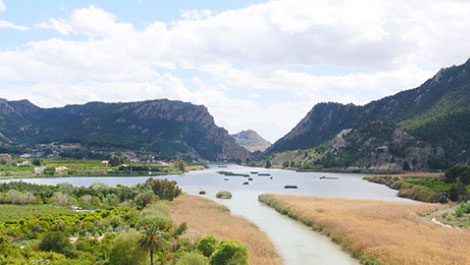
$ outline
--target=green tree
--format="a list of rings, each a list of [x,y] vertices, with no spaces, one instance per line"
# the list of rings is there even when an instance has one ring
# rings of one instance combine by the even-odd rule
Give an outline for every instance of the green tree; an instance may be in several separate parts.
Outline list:
[[[289,167],[289,163],[290,165],[289,161],[284,161],[282,166],[284,167],[282,168],[286,168]]]
[[[290,167],[295,167],[295,162],[293,161],[290,162]]]
[[[117,155],[113,155],[109,161],[109,164],[114,167],[117,166],[122,165],[124,161],[123,158]]]
[[[41,160],[39,158],[35,158],[34,160],[33,158],[32,164],[36,166],[40,166],[41,164]]]
[[[270,159],[266,160],[266,168],[271,168],[272,165],[270,160],[268,160]]]
[[[198,243],[196,248],[205,256],[209,258],[216,249],[219,243],[218,239],[215,237],[211,235],[208,235],[200,240]]]
[[[51,232],[45,235],[38,248],[42,251],[51,251],[69,256],[72,254],[73,247],[70,241],[62,232],[58,231],[54,232]]]
[[[156,195],[154,195],[153,191],[145,191],[143,192],[138,194],[135,198],[135,203],[140,206],[143,207],[150,203],[155,199]]]
[[[181,160],[177,162],[176,165],[176,166],[178,169],[179,170],[183,172],[187,171],[186,170],[186,167],[187,165],[185,161],[183,160]]]
[[[405,161],[403,164],[403,170],[407,171],[411,169],[410,165],[408,161]]]
[[[456,165],[447,170],[445,174],[446,180],[448,182],[456,182],[460,179],[465,185],[469,185],[470,183],[470,166],[464,165]]]
[[[161,217],[151,217],[145,218],[140,220],[139,227],[142,228],[142,235],[139,241],[139,246],[144,250],[149,251],[150,255],[150,265],[153,265],[153,254],[155,250],[162,247],[164,242],[163,231],[168,231],[171,227],[171,220]]]
[[[133,231],[129,231],[120,234],[115,240],[112,248],[109,254],[109,264],[114,265],[140,265],[144,263],[146,259],[146,255],[145,251],[139,245],[139,237],[141,237],[140,233]]]
[[[213,254],[210,261],[210,265],[248,265],[248,251],[246,246],[240,242],[228,240],[223,240],[220,245],[217,249]]]

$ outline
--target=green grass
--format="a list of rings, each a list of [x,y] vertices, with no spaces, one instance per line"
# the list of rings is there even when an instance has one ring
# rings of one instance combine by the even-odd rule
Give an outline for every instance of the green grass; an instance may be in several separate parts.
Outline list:
[[[435,178],[404,178],[404,181],[411,184],[415,185],[424,186],[435,192],[447,192],[451,189],[452,185],[452,183],[447,183],[439,179]]]
[[[5,222],[9,220],[21,219],[26,217],[33,216],[39,217],[40,216],[58,216],[70,213],[74,213],[66,207],[47,205],[0,205],[0,222]]]

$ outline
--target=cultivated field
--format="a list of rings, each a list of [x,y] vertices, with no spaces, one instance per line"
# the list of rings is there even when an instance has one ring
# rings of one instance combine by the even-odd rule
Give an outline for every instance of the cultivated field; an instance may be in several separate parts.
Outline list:
[[[279,195],[263,195],[260,199],[280,211],[317,228],[325,232],[358,257],[362,256],[369,260],[370,264],[411,265],[459,265],[470,264],[470,232],[447,228],[434,224],[421,215],[445,206],[434,204],[393,202],[385,201],[361,200],[333,199]]]
[[[274,247],[269,240],[266,235],[255,226],[243,218],[231,215],[227,208],[216,203],[198,196],[184,195],[178,197],[170,203],[170,207],[172,218],[177,224],[187,221],[188,229],[184,235],[195,240],[209,234],[213,235],[221,239],[230,239],[239,241],[244,243],[248,246],[250,265],[273,265],[282,264],[282,260],[278,255]]]

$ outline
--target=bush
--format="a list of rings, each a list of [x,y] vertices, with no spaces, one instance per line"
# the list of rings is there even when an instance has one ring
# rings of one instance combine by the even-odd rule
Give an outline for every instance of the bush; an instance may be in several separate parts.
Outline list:
[[[51,202],[52,204],[61,205],[67,205],[70,201],[71,199],[69,195],[65,193],[61,192],[55,192],[51,198]]]
[[[51,251],[69,256],[72,254],[73,247],[70,241],[62,232],[57,231],[55,232],[51,232],[45,235],[38,248],[42,251]]]
[[[181,189],[177,186],[175,181],[161,180],[151,178],[146,181],[145,185],[151,187],[154,194],[157,195],[160,199],[165,200],[170,200],[170,201],[181,194]]]
[[[470,184],[470,166],[462,165],[456,165],[446,171],[445,175],[447,183],[448,182],[456,183],[459,178],[461,180],[463,184],[468,185]]]
[[[119,166],[122,164],[123,164],[124,161],[122,157],[116,155],[110,158],[109,163],[112,167]]]
[[[208,257],[210,257],[216,249],[218,245],[218,239],[215,237],[211,235],[210,235],[201,239],[198,243],[196,248],[205,256]]]
[[[240,242],[228,240],[224,240],[213,254],[210,263],[212,265],[248,265],[248,251],[246,246]]]
[[[208,264],[208,260],[202,255],[198,253],[187,253],[182,256],[182,258],[175,264],[178,265],[206,265]]]
[[[216,194],[216,198],[223,199],[230,199],[232,198],[232,194],[230,192],[226,191],[220,191]]]
[[[109,263],[113,265],[137,265],[144,264],[147,258],[147,252],[139,247],[139,240],[141,236],[138,232],[134,231],[127,231],[129,232],[122,233],[116,238],[113,246],[109,254]]]
[[[153,201],[154,201],[155,197],[156,197],[152,191],[145,191],[139,194],[135,197],[135,201],[136,205],[138,205],[142,207],[146,207],[145,206]]]
[[[459,180],[457,180],[457,183],[453,184],[449,191],[449,199],[452,201],[458,201],[464,199],[468,196],[466,188],[464,184]]]

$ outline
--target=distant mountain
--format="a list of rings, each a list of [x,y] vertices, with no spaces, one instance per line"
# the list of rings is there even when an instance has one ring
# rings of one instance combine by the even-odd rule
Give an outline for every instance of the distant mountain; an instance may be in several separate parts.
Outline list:
[[[266,152],[266,154],[291,150],[312,148],[331,140],[344,129],[352,129],[355,136],[360,137],[357,132],[361,131],[363,135],[371,134],[367,130],[368,123],[375,121],[384,121],[387,127],[391,126],[404,132],[418,141],[432,147],[433,155],[425,158],[429,160],[419,167],[424,168],[441,168],[459,162],[470,162],[470,59],[465,64],[440,70],[436,75],[417,88],[401,92],[363,106],[347,105],[336,103],[318,103],[295,128],[285,136],[272,145]],[[382,146],[390,141],[383,141]],[[365,166],[362,162],[356,165]],[[356,155],[361,156],[359,150]],[[438,152],[442,148],[444,152]]]
[[[249,156],[249,152],[237,144],[226,130],[215,125],[213,117],[209,113],[206,107],[178,101],[171,101],[165,99],[126,103],[113,103],[93,102],[82,105],[70,105],[60,108],[40,108],[26,100],[12,101],[0,99],[0,142],[17,144],[62,143],[79,143],[87,148],[113,150],[133,150],[153,152],[163,159],[169,159],[185,157],[213,160],[244,160]]]
[[[233,135],[232,136],[240,146],[244,147],[246,149],[251,152],[259,151],[264,152],[270,145],[271,147],[271,143],[266,140],[259,135],[258,133],[253,130],[245,130]]]

